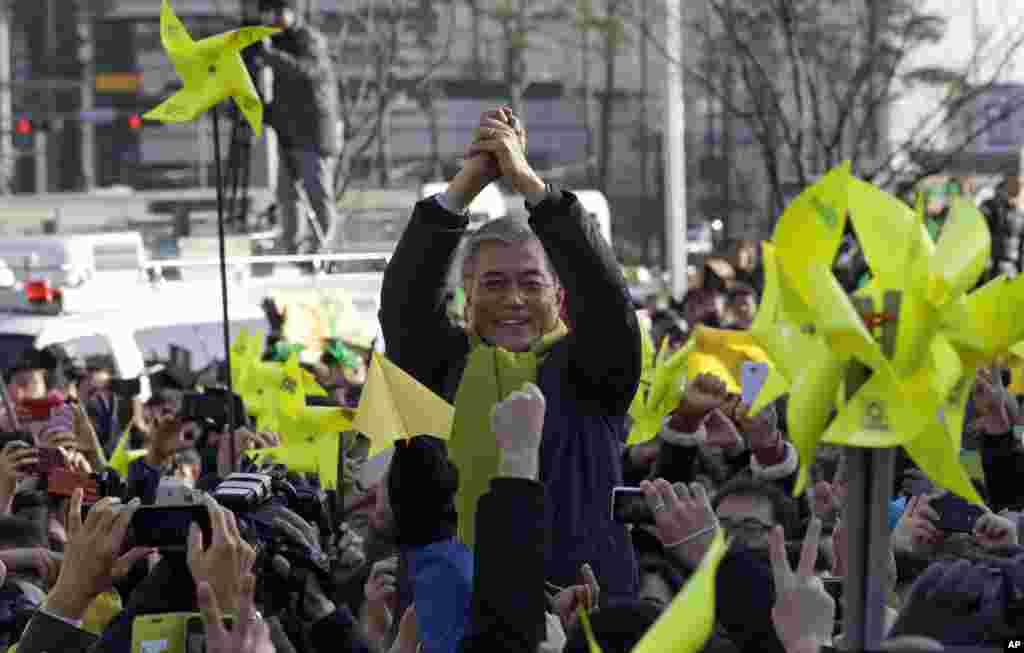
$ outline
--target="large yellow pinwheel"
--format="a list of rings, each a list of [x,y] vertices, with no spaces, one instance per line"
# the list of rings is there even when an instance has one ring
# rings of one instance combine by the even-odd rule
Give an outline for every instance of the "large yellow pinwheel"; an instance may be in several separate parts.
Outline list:
[[[229,97],[233,98],[258,137],[262,134],[263,107],[251,78],[240,56],[241,50],[279,31],[279,28],[247,27],[212,36],[198,41],[193,40],[173,10],[169,0],[163,0],[161,15],[161,41],[184,84],[182,89],[154,109],[143,115],[148,119],[170,123],[191,121]]]
[[[960,462],[961,429],[966,405],[979,366],[1005,354],[1024,339],[1024,324],[1012,318],[1024,307],[1024,281],[998,279],[971,293],[989,260],[991,243],[987,225],[975,207],[964,201],[955,201],[939,241],[933,244],[919,215],[892,196],[850,175],[848,164],[835,169],[802,193],[781,216],[771,243],[764,245],[765,297],[748,335],[770,358],[771,374],[754,410],[788,392],[788,421],[791,438],[801,454],[801,469],[795,491],[800,494],[808,482],[808,470],[819,442],[862,447],[904,447],[917,464],[938,484],[974,502],[982,503]],[[831,268],[843,232],[850,223],[864,251],[873,280],[850,298],[832,275]],[[892,321],[897,325],[895,347],[887,353],[878,342],[878,326]],[[847,388],[845,382],[850,363],[865,366],[869,377],[859,388]],[[897,291],[900,302],[897,314],[886,311],[883,299],[889,291]],[[864,313],[856,304],[864,298],[875,308]]]

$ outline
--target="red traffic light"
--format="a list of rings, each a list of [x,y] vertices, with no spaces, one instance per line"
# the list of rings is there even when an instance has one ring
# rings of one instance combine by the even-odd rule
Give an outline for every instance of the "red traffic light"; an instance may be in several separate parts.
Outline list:
[[[142,117],[137,114],[132,114],[128,120],[128,124],[131,129],[140,129],[143,125]]]
[[[33,126],[31,121],[27,118],[22,117],[18,119],[15,129],[16,133],[20,135],[26,135],[31,134],[33,130]]]

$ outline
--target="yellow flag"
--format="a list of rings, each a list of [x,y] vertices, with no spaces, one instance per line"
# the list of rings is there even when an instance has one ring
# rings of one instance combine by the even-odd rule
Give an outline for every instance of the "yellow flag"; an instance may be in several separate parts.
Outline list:
[[[293,417],[282,415],[278,417],[279,426],[275,432],[280,434],[283,442],[288,443],[305,441],[310,438],[316,438],[330,434],[335,434],[351,430],[355,417],[355,413],[352,409],[341,407],[319,406],[302,406],[298,414]]]
[[[454,407],[389,360],[381,353],[375,351],[352,428],[366,435],[371,441],[370,456],[389,448],[399,439],[407,439],[420,435],[428,435],[446,440],[450,438],[454,417]]]
[[[702,650],[713,631],[715,620],[716,593],[715,588],[717,570],[728,549],[722,529],[718,529],[714,539],[697,570],[665,611],[634,648],[632,653],[697,653]]]
[[[278,447],[258,450],[250,452],[256,462],[273,462],[285,465],[290,471],[317,474],[323,488],[330,490],[338,488],[338,470],[340,458],[340,432],[327,432],[317,436],[310,436],[300,441]]]
[[[249,74],[240,56],[241,50],[278,32],[278,28],[258,27],[246,27],[198,41],[194,41],[174,11],[169,0],[163,0],[161,15],[161,38],[163,45],[185,86],[170,98],[143,116],[149,119],[169,123],[191,121],[230,96],[242,112],[258,137],[262,131],[263,107]]]
[[[260,329],[250,335],[246,328],[241,328],[231,347],[232,361],[232,385],[236,392],[241,393],[240,389],[245,386],[247,374],[253,365],[259,362],[262,356],[264,337],[264,332]]]
[[[696,345],[687,360],[687,376],[691,380],[701,373],[709,373],[719,377],[726,385],[730,392],[737,393],[741,391],[741,372],[742,364],[747,361],[768,362],[768,357],[755,340],[750,332],[720,329],[698,326],[693,335]]]

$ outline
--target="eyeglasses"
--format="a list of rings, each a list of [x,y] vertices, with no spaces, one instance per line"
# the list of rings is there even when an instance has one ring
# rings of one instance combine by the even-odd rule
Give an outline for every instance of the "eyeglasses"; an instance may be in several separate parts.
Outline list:
[[[719,524],[727,531],[734,532],[739,531],[750,534],[760,534],[768,531],[774,526],[765,523],[755,518],[747,518],[737,519],[726,517],[719,517]]]

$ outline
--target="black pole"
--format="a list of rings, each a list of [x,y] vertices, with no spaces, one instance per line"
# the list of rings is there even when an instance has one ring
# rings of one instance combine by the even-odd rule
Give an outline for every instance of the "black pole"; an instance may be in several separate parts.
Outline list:
[[[220,121],[218,105],[214,105],[212,110],[214,158],[217,205],[219,262],[221,286],[223,319],[223,333],[225,356],[226,380],[229,393],[228,408],[229,428],[233,429],[236,422],[232,374],[227,274],[226,257],[226,238],[225,234],[223,184],[221,164]],[[233,432],[228,434],[231,459],[231,471],[235,471],[235,467],[237,454]]]

